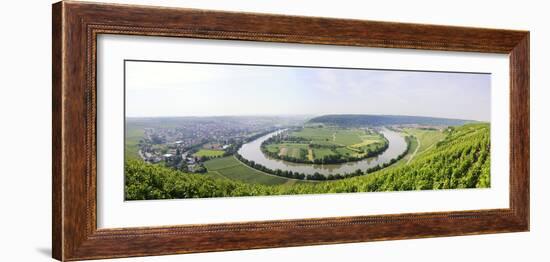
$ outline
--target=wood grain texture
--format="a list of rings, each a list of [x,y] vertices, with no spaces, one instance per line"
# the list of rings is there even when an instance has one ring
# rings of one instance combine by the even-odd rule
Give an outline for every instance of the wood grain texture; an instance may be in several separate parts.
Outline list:
[[[529,165],[530,129],[529,88],[530,80],[529,33],[526,33],[525,37],[518,43],[510,54],[510,137],[510,172],[511,194],[510,203],[511,209],[515,210],[517,217],[521,218],[526,227],[529,228],[529,212],[530,208],[529,199],[530,193]]]
[[[52,9],[52,63],[52,152],[52,212],[52,256],[57,258],[61,257],[62,251],[62,244],[60,240],[62,239],[62,229],[63,217],[61,212],[63,200],[62,180],[61,153],[62,129],[61,125],[62,121],[61,112],[62,99],[61,92],[62,87],[61,83],[62,67],[62,43],[63,43],[61,31],[62,25],[61,20],[61,5],[54,5]]]
[[[529,230],[529,32],[519,31],[382,22],[226,12],[184,9],[73,2],[60,2],[53,5],[52,95],[53,213],[53,257],[60,260],[74,260],[214,251],[368,241],[523,231]],[[510,123],[510,208],[489,210],[309,219],[258,222],[174,226],[143,228],[96,229],[96,43],[98,34],[116,34],[296,43],[432,50],[502,53],[510,55],[511,116]]]

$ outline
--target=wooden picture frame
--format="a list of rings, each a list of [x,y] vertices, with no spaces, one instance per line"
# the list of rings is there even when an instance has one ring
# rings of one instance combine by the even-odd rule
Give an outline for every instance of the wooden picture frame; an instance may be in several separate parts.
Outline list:
[[[138,6],[63,1],[53,5],[53,37],[52,56],[53,68],[52,93],[53,201],[52,241],[54,258],[65,261],[73,260],[155,255],[339,243],[529,231],[529,32],[491,29],[305,17]],[[443,212],[287,220],[260,222],[170,226],[158,227],[111,229],[98,229],[96,225],[96,41],[99,34],[139,35],[314,44],[452,51],[461,51],[509,54],[510,61],[510,208],[472,211]]]

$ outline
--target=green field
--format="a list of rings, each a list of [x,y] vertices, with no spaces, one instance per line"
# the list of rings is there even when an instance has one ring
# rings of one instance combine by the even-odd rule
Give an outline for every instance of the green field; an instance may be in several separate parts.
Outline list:
[[[306,127],[299,131],[295,131],[290,134],[292,136],[301,137],[306,139],[311,140],[320,144],[327,144],[323,142],[330,142],[329,144],[349,146],[363,142],[366,138],[367,134],[364,130],[356,129],[345,129],[333,127]]]
[[[193,154],[193,156],[200,157],[219,157],[223,155],[225,151],[221,150],[205,149],[200,149],[200,150]]]
[[[264,173],[247,166],[242,163],[233,156],[227,156],[229,157],[217,158],[205,162],[205,166],[207,169],[209,174],[212,173],[228,179],[253,184],[274,185],[289,184],[293,184],[297,181]]]
[[[326,148],[315,148],[317,149],[313,149],[314,160],[315,159],[322,159],[325,157],[333,155],[337,155],[337,153],[333,150]]]
[[[280,151],[280,146],[275,144],[270,144],[266,146],[266,148],[269,152],[276,153],[278,154]]]
[[[140,159],[139,154],[139,141],[143,138],[144,132],[142,128],[132,126],[128,125],[126,129],[125,140],[125,158],[128,159]]]
[[[356,160],[366,157],[369,152],[375,152],[387,143],[382,136],[376,133],[362,129],[354,128],[343,128],[318,126],[314,127],[309,126],[299,130],[290,132],[288,136],[294,139],[299,138],[302,142],[282,141],[267,144],[264,148],[271,156],[278,157],[291,162],[321,162],[330,161],[343,162]]]
[[[357,155],[357,151],[353,148],[347,147],[338,147],[340,148],[336,148],[335,150],[338,154],[350,156],[348,155]]]

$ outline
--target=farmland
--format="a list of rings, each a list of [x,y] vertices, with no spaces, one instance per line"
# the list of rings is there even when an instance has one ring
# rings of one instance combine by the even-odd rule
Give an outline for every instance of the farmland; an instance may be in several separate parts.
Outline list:
[[[357,192],[427,190],[466,188],[490,188],[490,128],[488,124],[469,124],[464,126],[449,128],[440,134],[424,130],[418,131],[426,137],[419,142],[434,141],[433,145],[426,145],[412,160],[409,164],[395,165],[380,170],[371,174],[338,180],[313,183],[306,182],[290,184],[282,179],[275,183],[276,177],[270,177],[273,182],[257,177],[266,175],[242,165],[233,157],[219,158],[205,162],[210,172],[203,175],[189,174],[136,160],[127,160],[126,177],[126,199],[156,199],[212,197],[247,196]],[[436,136],[442,135],[443,139],[428,139],[429,134]],[[215,172],[219,175],[209,175]]]
[[[224,151],[222,150],[204,149],[200,149],[200,150],[193,154],[193,156],[198,157],[204,157],[213,158],[222,156],[224,153]]]
[[[335,127],[313,126],[309,126],[283,134],[274,137],[262,145],[263,152],[272,157],[292,162],[303,163],[340,163],[360,160],[364,158],[376,155],[386,149],[388,142],[382,135],[373,130],[353,128],[347,129]]]

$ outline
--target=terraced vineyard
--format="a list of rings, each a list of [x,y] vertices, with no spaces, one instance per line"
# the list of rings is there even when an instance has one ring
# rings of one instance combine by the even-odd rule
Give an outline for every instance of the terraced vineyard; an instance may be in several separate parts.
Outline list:
[[[229,156],[227,157],[219,158],[207,161],[205,165],[210,174],[214,174],[227,179],[254,184],[272,185],[285,184],[293,184],[295,181],[262,172],[249,167],[243,164],[233,156]]]
[[[186,173],[161,166],[130,159],[126,164],[125,174],[126,178],[125,191],[127,200],[146,199],[195,198],[212,197],[249,196],[325,193],[358,192],[391,191],[452,189],[459,188],[485,188],[490,187],[490,128],[489,124],[480,123],[450,128],[441,134],[443,140],[435,139],[433,145],[423,148],[420,144],[419,150],[412,160],[407,165],[395,165],[367,175],[332,181],[313,183],[309,182],[297,183],[290,183],[283,178],[273,177],[273,179],[284,179],[279,183],[250,183],[247,178],[241,176],[246,173],[238,169],[243,168],[236,159],[226,158],[211,160],[220,162],[206,162],[209,173],[203,175]],[[219,174],[209,174],[216,170]]]

